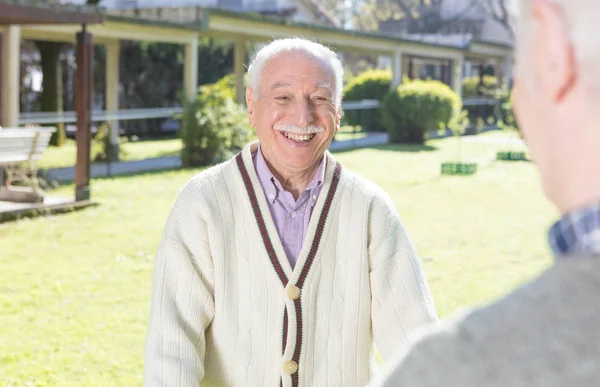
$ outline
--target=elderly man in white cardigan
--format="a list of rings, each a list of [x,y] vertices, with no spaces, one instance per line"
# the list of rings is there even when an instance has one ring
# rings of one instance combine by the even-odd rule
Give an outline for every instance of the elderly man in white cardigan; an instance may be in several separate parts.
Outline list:
[[[146,387],[171,386],[364,386],[373,375],[373,343],[387,360],[413,330],[437,321],[434,305],[418,258],[389,196],[374,184],[344,169],[327,150],[340,124],[343,68],[335,53],[320,44],[302,39],[275,40],[258,52],[248,70],[250,83],[246,95],[250,121],[260,141],[247,145],[236,157],[196,175],[181,191],[167,220],[156,261],[150,321],[146,346],[144,383]]]

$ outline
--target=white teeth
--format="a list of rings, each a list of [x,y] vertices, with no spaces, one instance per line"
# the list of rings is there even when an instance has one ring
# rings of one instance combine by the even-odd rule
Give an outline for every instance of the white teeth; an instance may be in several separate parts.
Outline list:
[[[306,142],[310,140],[314,137],[314,134],[306,135],[297,135],[290,133],[284,132],[284,135],[288,138],[298,142]]]

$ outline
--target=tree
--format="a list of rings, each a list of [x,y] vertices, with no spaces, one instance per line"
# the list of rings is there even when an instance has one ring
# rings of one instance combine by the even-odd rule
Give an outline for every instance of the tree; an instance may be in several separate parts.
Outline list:
[[[511,39],[514,39],[514,24],[509,5],[510,0],[466,0],[449,15],[443,15],[442,10],[446,0],[324,0],[323,4],[335,14],[340,15],[342,24],[358,30],[378,31],[380,22],[391,20],[403,20],[407,33],[439,33],[447,27],[458,21],[474,9],[481,11],[502,25],[507,31]],[[351,18],[350,22],[344,21]]]
[[[494,20],[501,24],[505,29],[509,35],[511,39],[514,43],[515,37],[514,18],[510,11],[509,4],[509,0],[478,0],[476,5],[486,13],[490,17]]]
[[[408,19],[408,32],[413,33],[435,33],[439,32],[446,27],[461,19],[473,6],[477,0],[468,0],[449,17],[442,15],[442,9],[444,0],[388,0],[401,11],[404,18]]]
[[[63,110],[63,86],[62,69],[60,65],[59,57],[64,45],[63,43],[36,40],[34,42],[40,54],[42,72],[42,76],[41,107],[41,112],[59,112]],[[65,137],[65,128],[63,123],[55,123],[56,131],[52,135],[49,145],[61,147],[64,143]]]
[[[379,27],[379,23],[383,21],[403,19],[407,26],[407,32],[414,33],[436,33],[460,19],[480,0],[469,0],[449,16],[442,17],[442,7],[445,0],[324,0],[324,5],[330,9],[338,15],[351,15],[352,20],[351,25],[354,29],[376,31]]]

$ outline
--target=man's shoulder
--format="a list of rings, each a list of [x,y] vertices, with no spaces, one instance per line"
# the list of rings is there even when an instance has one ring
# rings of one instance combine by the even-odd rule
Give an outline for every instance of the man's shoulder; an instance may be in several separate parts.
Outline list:
[[[210,167],[198,173],[189,179],[183,187],[181,188],[179,196],[180,200],[197,200],[206,197],[210,198],[220,191],[227,190],[227,176],[231,174],[236,167],[235,158],[234,158]]]
[[[362,176],[347,168],[342,163],[342,178],[346,183],[346,187],[352,190],[353,195],[359,195],[369,199],[376,198],[387,200],[389,196],[383,188],[376,183]]]
[[[548,380],[553,378],[558,381],[573,380],[579,377],[590,377],[582,373],[581,367],[589,366],[600,354],[600,350],[588,342],[600,323],[600,303],[596,295],[600,292],[600,259],[587,257],[574,257],[572,261],[560,262],[551,266],[534,279],[493,303],[470,311],[465,311],[447,320],[438,328],[431,328],[417,336],[408,350],[399,355],[390,370],[384,386],[406,385],[419,386],[443,385],[448,386],[481,385],[496,386],[555,385]],[[560,364],[562,369],[555,369],[556,364]]]

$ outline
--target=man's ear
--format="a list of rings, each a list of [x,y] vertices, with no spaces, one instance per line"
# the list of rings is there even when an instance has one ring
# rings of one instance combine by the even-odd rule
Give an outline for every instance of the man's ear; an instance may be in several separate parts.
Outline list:
[[[250,86],[246,88],[246,101],[249,120],[251,127],[255,126],[254,105],[255,101],[254,96],[254,92],[253,90]]]
[[[338,132],[340,129],[342,116],[343,114],[341,103],[340,104],[337,110],[336,117],[335,128],[335,132]]]
[[[548,0],[533,0],[532,11],[534,27],[532,32],[534,36],[533,46],[535,51],[535,66],[540,82],[539,82],[545,93],[555,102],[560,102],[572,89],[577,79],[576,59],[574,49],[571,43],[566,19],[562,9]]]

